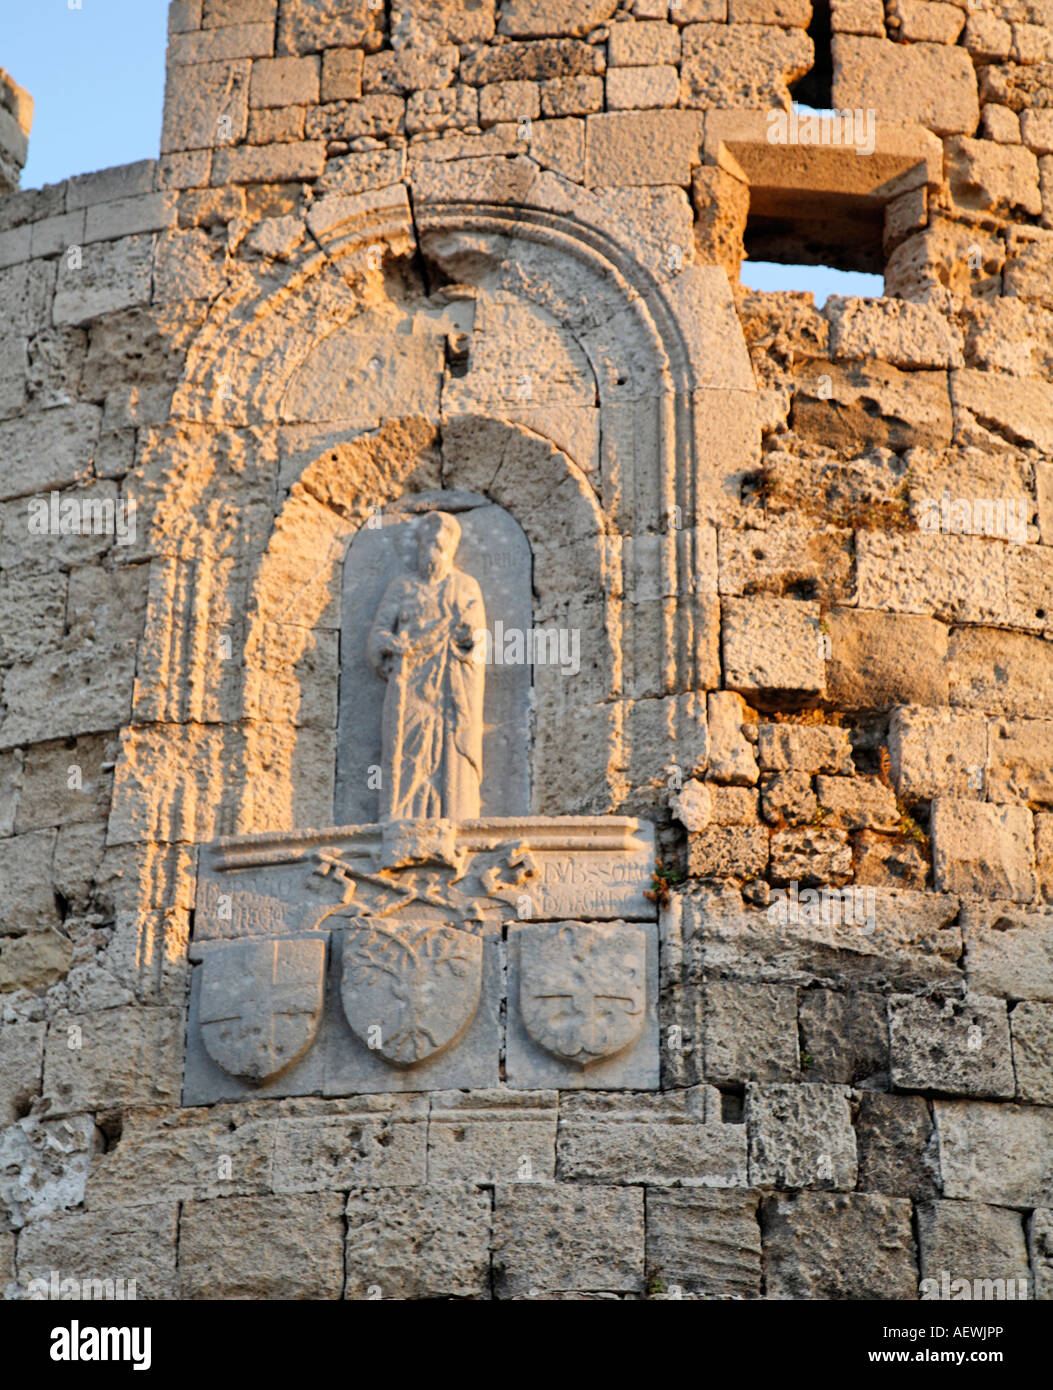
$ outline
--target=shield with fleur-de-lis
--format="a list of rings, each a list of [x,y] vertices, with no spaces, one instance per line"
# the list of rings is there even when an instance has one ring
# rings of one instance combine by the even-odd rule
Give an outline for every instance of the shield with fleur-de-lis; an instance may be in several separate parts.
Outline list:
[[[307,1051],[316,1036],[323,1009],[326,942],[317,938],[298,940],[251,939],[224,943],[211,949],[203,962],[199,1009],[201,1038],[209,1055],[226,1073],[260,1085],[287,1069]]]
[[[480,998],[482,978],[482,938],[443,924],[403,922],[389,928],[363,922],[349,930],[344,937],[341,995],[345,1014],[354,1034],[393,1066],[409,1068],[449,1048],[460,1038],[472,1020]]]
[[[527,1032],[545,1051],[582,1068],[622,1051],[638,1038],[645,1020],[646,988],[646,936],[641,930],[618,923],[595,925],[566,922],[525,926],[518,933],[520,956],[520,1009]]]

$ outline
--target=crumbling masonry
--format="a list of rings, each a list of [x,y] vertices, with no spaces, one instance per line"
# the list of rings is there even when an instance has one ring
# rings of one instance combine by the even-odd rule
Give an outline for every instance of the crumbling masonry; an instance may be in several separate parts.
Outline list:
[[[32,103],[12,82],[0,86],[0,1073],[0,1288],[24,1298],[42,1278],[135,1280],[138,1298],[917,1298],[946,1278],[1026,1280],[1030,1297],[1053,1299],[1053,7],[1049,0],[758,0],[173,0],[160,158],[18,192]],[[214,881],[274,843],[312,859],[311,900],[338,915],[351,871],[330,844],[358,734],[343,578],[352,538],[433,494],[508,515],[529,548],[525,602],[533,624],[580,634],[580,668],[534,667],[515,783],[483,785],[484,815],[525,816],[535,840],[577,833],[647,872],[617,909],[625,952],[657,946],[637,1055],[581,1066],[532,1056],[512,983],[555,929],[506,900],[474,921],[490,965],[471,1059],[417,1072],[365,1051],[327,994],[322,1047],[262,1082],[216,1047],[204,1057],[209,986],[187,1032],[191,977],[277,936],[301,949],[277,890],[222,920]],[[738,272],[746,256],[883,272],[883,299],[746,291]],[[356,918],[314,917],[308,957]],[[510,859],[526,896],[545,845]],[[788,119],[792,99],[845,116]]]

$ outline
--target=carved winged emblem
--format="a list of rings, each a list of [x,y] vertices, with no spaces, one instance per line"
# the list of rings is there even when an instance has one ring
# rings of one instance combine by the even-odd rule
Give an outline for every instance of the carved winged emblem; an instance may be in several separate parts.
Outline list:
[[[199,1013],[202,1040],[209,1055],[225,1072],[255,1084],[265,1083],[298,1060],[315,1039],[322,1011],[326,946],[322,939],[284,940],[250,939],[225,943],[210,950],[203,963]]]
[[[460,1038],[476,1012],[482,984],[482,939],[467,932],[436,923],[404,923],[386,929],[370,922],[351,929],[345,936],[341,993],[345,1013],[352,1030],[366,1045],[397,1067],[411,1067],[445,1050]]]
[[[582,1068],[624,1050],[638,1038],[644,1023],[646,995],[646,940],[644,932],[618,923],[610,926],[577,923],[535,924],[520,931],[520,1008],[527,1032],[545,1050]]]

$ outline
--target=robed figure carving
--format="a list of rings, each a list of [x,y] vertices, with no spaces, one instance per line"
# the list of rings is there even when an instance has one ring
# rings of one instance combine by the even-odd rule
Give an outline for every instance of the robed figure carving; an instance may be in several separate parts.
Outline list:
[[[368,658],[387,685],[383,706],[380,820],[439,818],[454,821],[477,818],[480,813],[484,685],[485,609],[477,580],[453,566],[462,530],[452,514],[433,512],[421,519],[418,530],[418,573],[401,576],[389,584],[375,617],[368,639]]]

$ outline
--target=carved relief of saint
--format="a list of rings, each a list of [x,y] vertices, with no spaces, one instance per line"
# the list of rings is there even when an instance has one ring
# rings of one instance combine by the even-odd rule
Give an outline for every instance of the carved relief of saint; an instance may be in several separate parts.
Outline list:
[[[462,529],[449,513],[434,512],[418,523],[418,573],[398,577],[386,590],[369,634],[367,652],[375,670],[387,683],[383,707],[380,811],[382,820],[441,818],[455,821],[476,818],[480,815],[484,678],[480,635],[486,625],[482,594],[476,580],[453,565]]]

